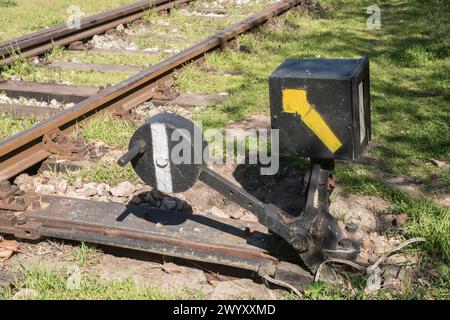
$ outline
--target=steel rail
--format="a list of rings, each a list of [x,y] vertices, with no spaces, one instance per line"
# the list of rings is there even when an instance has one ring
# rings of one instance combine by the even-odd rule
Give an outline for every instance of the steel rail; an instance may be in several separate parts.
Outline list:
[[[0,180],[10,178],[20,173],[48,157],[50,153],[43,148],[42,139],[44,135],[56,129],[69,132],[75,128],[79,122],[86,120],[93,116],[98,112],[106,110],[113,110],[124,105],[134,106],[152,98],[151,90],[159,81],[163,80],[182,67],[187,63],[200,59],[207,53],[222,47],[229,41],[255,27],[262,24],[302,3],[302,0],[284,0],[276,3],[268,8],[241,21],[195,45],[175,55],[116,85],[112,86],[66,110],[20,133],[10,137],[0,142]]]
[[[216,266],[220,265],[249,271],[260,276],[270,275],[276,279],[289,282],[301,291],[314,280],[310,273],[298,265],[298,255],[287,243],[272,234],[264,227],[256,222],[243,223],[236,220],[215,218],[186,212],[172,212],[160,209],[125,204],[101,202],[55,196],[36,197],[35,194],[30,194],[34,204],[19,214],[6,210],[0,210],[0,233],[10,234],[19,239],[37,240],[47,237],[87,242],[135,250],[211,264]]]
[[[113,19],[142,9],[147,8],[167,2],[169,0],[154,0],[146,1],[141,0],[135,2],[111,9],[80,19],[80,28],[86,28],[98,24],[103,23],[109,19]],[[51,37],[62,35],[62,32],[75,32],[77,31],[67,27],[67,24],[61,24],[44,29],[12,39],[0,42],[0,48],[2,49],[16,45],[27,45],[27,42],[33,39],[39,38],[43,40],[47,40]]]
[[[24,57],[29,57],[41,54],[51,50],[54,46],[59,45],[63,46],[71,43],[89,38],[95,35],[116,27],[118,25],[134,21],[142,17],[146,13],[144,11],[152,8],[158,12],[172,8],[182,4],[190,2],[191,0],[149,0],[145,1],[139,1],[113,9],[80,20],[80,28],[76,29],[70,28],[65,24],[46,29],[21,37],[0,43],[0,57],[3,65],[11,64],[17,56]]]

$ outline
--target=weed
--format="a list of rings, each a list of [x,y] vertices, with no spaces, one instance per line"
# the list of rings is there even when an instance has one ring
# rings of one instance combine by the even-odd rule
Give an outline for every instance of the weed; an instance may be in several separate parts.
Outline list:
[[[139,125],[137,123],[118,120],[113,119],[110,114],[105,113],[98,116],[86,123],[83,123],[79,129],[77,134],[85,140],[99,140],[104,142],[110,146],[122,148],[128,147],[129,140]]]
[[[56,269],[56,268],[43,265],[37,265],[25,269],[23,272],[25,279],[22,283],[17,283],[13,289],[5,287],[0,287],[0,299],[11,299],[16,291],[23,289],[32,289],[37,295],[32,299],[45,300],[75,300],[118,299],[137,299],[150,300],[173,299],[203,299],[206,297],[202,293],[184,288],[171,290],[164,290],[156,286],[137,286],[135,282],[130,278],[119,280],[102,280],[98,275],[94,274],[80,275],[80,288],[72,288],[68,286],[69,274],[68,269],[64,268]]]
[[[76,249],[75,253],[75,257],[77,265],[81,267],[82,266],[89,262],[95,253],[96,249],[95,245],[82,242]]]
[[[17,1],[15,0],[0,0],[0,7],[10,7],[17,6]]]

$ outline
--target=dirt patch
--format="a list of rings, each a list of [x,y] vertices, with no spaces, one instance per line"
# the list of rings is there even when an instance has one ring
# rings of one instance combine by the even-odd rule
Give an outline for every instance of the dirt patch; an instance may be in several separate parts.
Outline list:
[[[344,195],[339,187],[336,187],[330,207],[330,212],[338,221],[339,226],[342,228],[345,236],[360,244],[360,252],[357,258],[356,262],[365,267],[372,265],[384,254],[394,249],[402,242],[400,237],[403,225],[407,220],[406,214],[390,214],[388,210],[389,202],[382,198],[368,195]],[[386,287],[396,291],[401,292],[407,287],[409,287],[418,280],[418,257],[414,254],[399,254],[395,253],[389,257],[381,264],[379,274],[380,287]],[[342,270],[340,266],[336,267],[337,273],[328,274],[328,279],[333,281],[334,283],[341,282],[342,286],[349,286],[344,279],[338,275]]]

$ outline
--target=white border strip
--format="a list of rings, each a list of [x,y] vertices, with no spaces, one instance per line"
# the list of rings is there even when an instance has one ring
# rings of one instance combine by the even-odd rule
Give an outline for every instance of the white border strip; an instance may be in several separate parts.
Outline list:
[[[160,191],[166,193],[172,193],[173,191],[171,170],[169,154],[168,135],[167,137],[166,125],[161,123],[152,123],[151,128],[153,160],[154,164],[156,181],[156,188]]]

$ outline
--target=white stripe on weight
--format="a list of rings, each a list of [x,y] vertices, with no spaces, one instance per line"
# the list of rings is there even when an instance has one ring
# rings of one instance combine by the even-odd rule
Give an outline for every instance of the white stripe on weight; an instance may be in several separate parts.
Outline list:
[[[360,133],[360,143],[362,143],[363,142],[366,135],[365,121],[364,106],[364,99],[363,80],[358,86],[359,107],[359,113]]]
[[[169,160],[169,143],[165,124],[157,123],[152,123],[151,126],[152,143],[153,153],[153,159],[155,171],[156,183],[157,184],[156,188],[160,191],[166,193],[172,193],[173,189],[172,184],[171,168]]]

